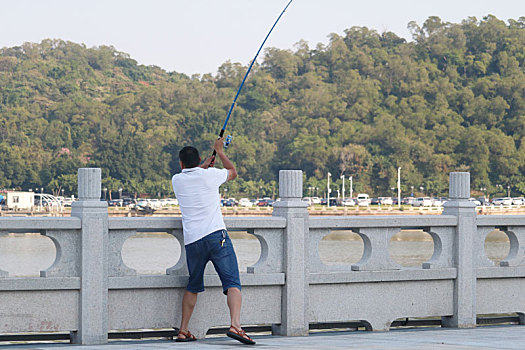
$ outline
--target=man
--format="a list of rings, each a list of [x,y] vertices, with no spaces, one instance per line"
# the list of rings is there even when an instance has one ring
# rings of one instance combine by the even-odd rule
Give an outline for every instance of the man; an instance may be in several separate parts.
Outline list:
[[[187,261],[189,272],[189,281],[182,302],[182,317],[180,329],[176,341],[183,342],[196,340],[195,336],[189,332],[188,325],[197,300],[198,293],[204,291],[203,275],[205,267],[208,261],[212,262],[220,278],[230,312],[231,325],[228,336],[246,344],[256,344],[245,332],[240,326],[240,315],[242,299],[238,267],[236,255],[224,223],[220,207],[219,186],[225,182],[236,178],[237,174],[235,167],[225,154],[223,150],[223,137],[214,142],[214,148],[225,169],[212,168],[216,158],[210,157],[199,166],[201,162],[198,151],[193,147],[184,147],[179,153],[181,173],[174,175],[172,179],[173,188],[181,209],[184,238]]]

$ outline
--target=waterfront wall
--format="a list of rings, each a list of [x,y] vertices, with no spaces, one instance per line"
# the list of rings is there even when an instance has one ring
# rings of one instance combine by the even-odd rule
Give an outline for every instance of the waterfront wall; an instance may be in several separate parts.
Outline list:
[[[307,335],[310,323],[363,321],[369,330],[386,331],[397,318],[440,316],[445,327],[475,328],[477,314],[519,313],[521,323],[525,325],[525,215],[477,216],[473,205],[469,200],[469,173],[450,173],[450,196],[453,200],[447,203],[442,215],[352,217],[311,217],[302,201],[302,172],[295,170],[280,171],[280,202],[276,202],[272,217],[237,217],[224,219],[229,230],[247,231],[259,240],[261,249],[259,261],[240,273],[243,290],[242,324],[273,325],[274,333],[290,336]],[[121,252],[125,241],[139,232],[169,232],[183,246],[181,218],[108,218],[106,203],[100,201],[100,169],[79,169],[79,201],[74,203],[71,217],[0,217],[0,235],[12,232],[37,232],[50,238],[56,246],[56,261],[38,277],[10,277],[6,271],[0,271],[0,333],[65,331],[72,332],[75,343],[98,344],[107,342],[108,331],[176,327],[180,322],[180,303],[187,280],[187,270],[183,248],[179,261],[163,275],[140,275],[123,262]],[[189,328],[201,338],[211,326],[229,326],[228,310],[218,277],[211,267],[205,274],[206,290],[200,297]],[[402,229],[421,229],[432,237],[435,249],[432,258],[417,268],[406,268],[391,260],[388,248],[391,237]],[[326,235],[338,230],[350,230],[358,234],[364,242],[364,252],[360,261],[352,265],[324,265],[319,255],[319,243]],[[484,242],[487,234],[497,228],[505,232],[510,240],[510,254],[497,266],[485,256]]]

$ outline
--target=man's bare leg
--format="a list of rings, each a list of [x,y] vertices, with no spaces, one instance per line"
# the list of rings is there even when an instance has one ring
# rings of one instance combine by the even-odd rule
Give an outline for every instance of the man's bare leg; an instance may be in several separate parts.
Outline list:
[[[230,311],[231,323],[234,327],[241,328],[240,321],[240,316],[242,301],[242,296],[241,291],[237,288],[229,288],[227,295],[227,303]]]
[[[255,342],[242,330],[240,322],[240,316],[242,301],[242,296],[241,291],[237,288],[229,288],[227,296],[227,303],[230,310],[231,326],[229,331],[227,335],[233,338],[246,344],[255,344]]]
[[[182,317],[180,329],[181,330],[187,333],[188,329],[188,325],[197,301],[197,297],[198,295],[197,293],[193,293],[186,290],[183,296],[182,305]]]

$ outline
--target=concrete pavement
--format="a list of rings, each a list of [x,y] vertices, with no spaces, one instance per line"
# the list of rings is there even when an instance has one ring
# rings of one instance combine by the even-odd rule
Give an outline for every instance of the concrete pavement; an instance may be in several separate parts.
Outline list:
[[[182,349],[186,350],[201,349],[209,350],[218,349],[245,349],[254,348],[277,349],[371,349],[375,350],[398,349],[423,349],[438,350],[461,349],[512,349],[521,350],[525,349],[525,326],[512,325],[508,326],[486,326],[473,329],[456,329],[434,328],[400,329],[384,332],[372,332],[358,331],[313,333],[306,337],[255,336],[254,340],[258,343],[254,346],[247,346],[225,337],[219,337],[209,338],[190,343],[177,343],[169,340],[115,341],[103,346],[83,346],[64,344],[52,344],[0,345],[0,350],[9,348],[22,349],[62,350],[69,347],[80,350],[116,350],[163,349]]]

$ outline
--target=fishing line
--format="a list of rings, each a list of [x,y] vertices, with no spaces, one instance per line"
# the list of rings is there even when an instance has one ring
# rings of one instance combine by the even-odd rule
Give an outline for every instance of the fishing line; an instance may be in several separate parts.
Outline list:
[[[246,73],[241,83],[232,103],[229,110],[225,121],[222,128],[219,133],[219,138],[223,137],[225,130],[231,115],[236,103],[237,99],[246,80],[258,56],[264,45],[274,28],[278,22],[293,0],[290,0],[281,13],[273,25],[259,48]],[[231,142],[232,137],[229,134],[225,141],[225,147],[227,147]],[[214,149],[212,157],[215,157],[216,153]]]

